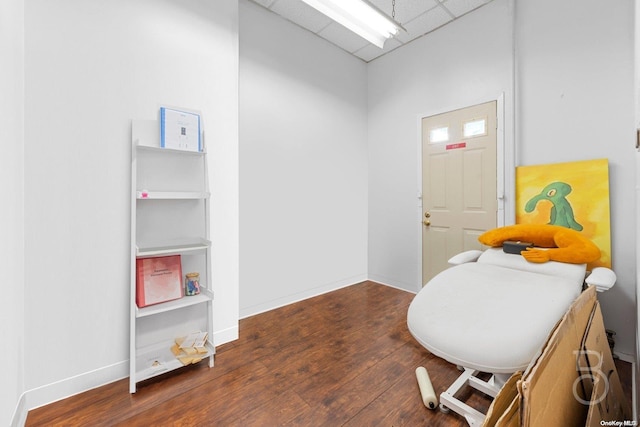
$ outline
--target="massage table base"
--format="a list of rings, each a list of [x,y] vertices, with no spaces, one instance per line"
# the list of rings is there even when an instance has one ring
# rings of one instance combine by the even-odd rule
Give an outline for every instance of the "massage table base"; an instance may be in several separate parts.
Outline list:
[[[440,410],[444,412],[451,410],[465,418],[469,425],[473,427],[482,425],[486,415],[459,400],[456,396],[464,387],[469,386],[494,398],[507,380],[512,375],[508,374],[495,374],[487,381],[482,380],[476,376],[480,371],[468,368],[462,368],[465,370],[450,387],[440,395]]]

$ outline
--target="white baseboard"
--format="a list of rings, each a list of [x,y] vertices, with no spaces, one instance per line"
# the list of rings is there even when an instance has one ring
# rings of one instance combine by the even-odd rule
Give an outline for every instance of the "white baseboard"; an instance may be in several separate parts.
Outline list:
[[[26,403],[28,410],[34,409],[66,398],[113,382],[129,376],[129,361],[127,360],[112,365],[100,368],[59,381],[33,389],[25,392],[26,398]]]
[[[15,409],[10,425],[10,427],[23,427],[26,422],[28,412],[26,408],[26,397],[24,392],[20,397]]]
[[[214,332],[213,342],[216,347],[223,344],[239,339],[239,326],[237,325],[230,328],[224,329],[226,330],[218,331]]]
[[[369,276],[368,280],[390,287],[401,290],[413,293],[417,293],[421,288],[420,286],[415,284],[403,283],[399,281],[393,279],[378,275],[373,274]]]
[[[248,307],[240,308],[240,318],[242,319],[262,313],[291,304],[330,292],[368,280],[367,275],[362,274],[322,285],[317,287],[311,288],[301,292],[288,295],[266,302]]]
[[[26,391],[21,397],[15,409],[11,427],[23,427],[26,421],[28,411],[66,398],[125,378],[129,377],[129,361],[127,360],[59,381]],[[238,325],[225,330],[214,332],[214,345],[220,345],[237,339],[239,330]]]
[[[636,362],[635,355],[631,355],[614,351],[614,355],[618,357],[620,360],[633,364]]]

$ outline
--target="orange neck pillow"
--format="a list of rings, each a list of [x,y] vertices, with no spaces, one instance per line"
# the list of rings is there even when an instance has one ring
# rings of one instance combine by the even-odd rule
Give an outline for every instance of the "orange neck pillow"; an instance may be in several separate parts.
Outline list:
[[[478,240],[484,245],[492,247],[499,247],[506,241],[521,241],[533,243],[537,248],[528,248],[520,254],[529,262],[542,263],[550,260],[568,263],[579,264],[592,262],[600,258],[600,250],[593,242],[574,230],[560,226],[541,224],[519,224],[492,229],[479,236]],[[540,248],[551,248],[549,249],[538,249]]]

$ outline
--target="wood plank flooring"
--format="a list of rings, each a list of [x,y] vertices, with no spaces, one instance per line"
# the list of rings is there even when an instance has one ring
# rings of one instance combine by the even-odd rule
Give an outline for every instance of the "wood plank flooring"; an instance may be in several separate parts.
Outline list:
[[[415,367],[426,366],[437,394],[447,388],[459,374],[456,367],[430,354],[415,342],[406,328],[406,313],[413,294],[371,282],[365,282],[251,317],[240,321],[240,339],[217,348],[216,367],[210,368],[203,362],[138,385],[138,392],[132,395],[128,391],[128,378],[31,411],[26,426],[349,426],[466,426],[461,417],[427,409],[422,404],[415,376]],[[484,413],[490,404],[490,399],[478,392],[469,392],[463,399]]]

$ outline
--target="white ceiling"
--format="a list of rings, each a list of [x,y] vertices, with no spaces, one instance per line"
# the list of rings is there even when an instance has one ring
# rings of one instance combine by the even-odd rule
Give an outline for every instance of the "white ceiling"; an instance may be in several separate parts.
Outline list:
[[[433,31],[474,10],[493,0],[395,0],[395,20],[401,24],[406,30],[395,37],[386,41],[382,50],[309,6],[301,0],[251,0],[289,21],[313,33],[361,59],[366,63],[415,39]],[[392,16],[392,0],[368,0],[387,15]]]

